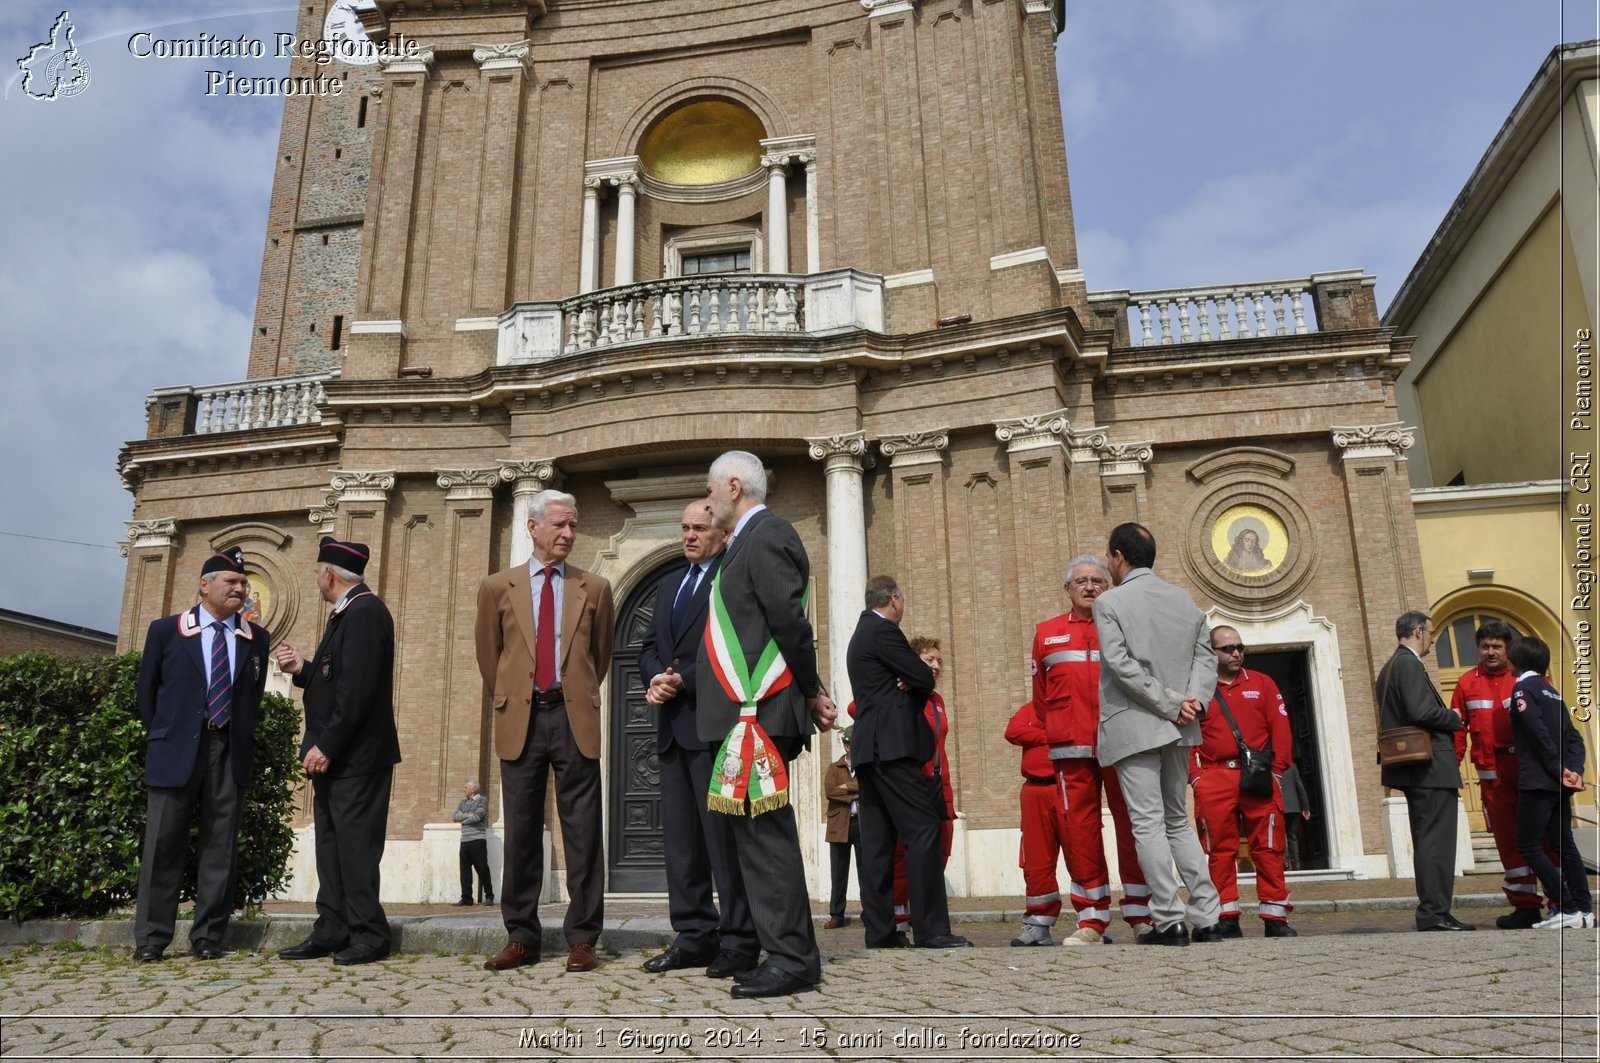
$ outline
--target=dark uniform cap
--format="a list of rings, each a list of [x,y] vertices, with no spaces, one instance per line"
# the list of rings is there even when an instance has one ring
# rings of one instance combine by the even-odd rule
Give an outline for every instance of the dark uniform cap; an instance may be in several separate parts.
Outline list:
[[[370,557],[370,548],[365,544],[340,542],[330,536],[323,536],[319,542],[318,562],[332,564],[360,576],[364,574],[364,570]]]
[[[226,550],[213,553],[202,565],[201,576],[223,571],[245,574],[245,567],[244,556],[241,548],[236,546]]]

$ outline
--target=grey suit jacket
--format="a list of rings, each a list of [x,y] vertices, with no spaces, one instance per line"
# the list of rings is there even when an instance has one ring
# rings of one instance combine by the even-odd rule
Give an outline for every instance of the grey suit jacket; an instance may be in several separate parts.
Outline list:
[[[752,668],[769,639],[775,639],[794,677],[790,685],[759,704],[758,721],[769,736],[806,736],[816,729],[804,702],[820,691],[812,627],[805,613],[804,596],[809,584],[809,560],[797,532],[790,523],[765,508],[755,513],[723,552],[720,573],[723,600],[746,656],[746,665]],[[725,694],[709,662],[710,639],[704,639],[699,649],[696,718],[699,736],[715,749],[737,722],[740,705]]]
[[[1406,645],[1401,645],[1380,671],[1375,684],[1375,692],[1380,708],[1380,729],[1419,725],[1429,731],[1433,752],[1433,760],[1420,764],[1387,766],[1380,769],[1383,786],[1399,789],[1414,787],[1460,789],[1463,784],[1455,751],[1453,733],[1463,727],[1462,717],[1447,707],[1421,661]]]
[[[1205,618],[1188,593],[1161,580],[1148,569],[1132,569],[1120,585],[1100,595],[1092,606],[1100,645],[1100,721],[1097,740],[1097,759],[1108,765],[1133,754],[1175,743],[1188,746],[1201,744],[1199,721],[1180,728],[1175,722],[1185,696],[1209,702],[1216,688],[1216,659],[1211,647]]]

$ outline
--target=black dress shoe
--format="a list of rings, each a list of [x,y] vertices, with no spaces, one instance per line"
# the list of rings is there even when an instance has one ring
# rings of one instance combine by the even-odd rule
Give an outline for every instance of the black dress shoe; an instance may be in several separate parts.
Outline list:
[[[783,971],[768,964],[764,966],[752,977],[745,981],[737,983],[729,991],[734,999],[753,999],[789,995],[817,990],[816,985],[800,976]]]
[[[1451,915],[1447,914],[1436,923],[1425,927],[1418,927],[1418,931],[1449,931],[1453,932],[1468,931],[1476,931],[1476,926],[1462,923]]]
[[[695,953],[673,944],[663,952],[644,961],[641,968],[649,973],[662,973],[679,969],[708,967],[718,954]]]
[[[201,940],[192,944],[191,955],[197,960],[215,960],[224,958],[229,955],[228,951],[209,941]]]
[[[1154,945],[1186,947],[1190,944],[1190,937],[1187,928],[1184,923],[1180,922],[1164,930],[1153,929],[1136,937],[1139,945]]]
[[[488,894],[479,902],[483,905],[492,905],[496,903],[495,897],[491,894]]]
[[[1531,928],[1543,918],[1540,907],[1517,907],[1510,913],[1497,917],[1496,926],[1501,929],[1511,930]]]
[[[160,946],[148,945],[137,948],[133,954],[134,961],[140,963],[160,962],[164,959],[164,948]]]
[[[1220,922],[1206,927],[1196,927],[1188,939],[1197,943],[1213,943],[1220,942],[1226,935],[1225,931]],[[1239,936],[1243,937],[1241,931]]]
[[[342,966],[366,964],[388,958],[391,953],[392,944],[386,943],[380,946],[362,945],[352,945],[336,953],[333,960],[334,964]]]
[[[276,957],[287,960],[306,960],[322,958],[332,955],[339,950],[334,947],[319,942],[312,938],[307,938],[299,944],[279,950]]]
[[[473,901],[468,898],[463,898],[453,903],[453,906],[461,907],[473,905]]]
[[[1224,916],[1219,921],[1222,939],[1239,939],[1244,937],[1241,926],[1239,916]]]
[[[916,947],[926,949],[944,949],[967,948],[973,947],[971,942],[963,936],[950,934],[931,937],[924,940],[918,940]]]
[[[1264,920],[1264,936],[1268,938],[1289,938],[1298,936],[1297,931],[1284,920]]]
[[[755,954],[725,948],[718,951],[716,955],[706,966],[706,977],[719,979],[732,977],[736,979],[742,974],[755,971],[759,965],[759,956]]]

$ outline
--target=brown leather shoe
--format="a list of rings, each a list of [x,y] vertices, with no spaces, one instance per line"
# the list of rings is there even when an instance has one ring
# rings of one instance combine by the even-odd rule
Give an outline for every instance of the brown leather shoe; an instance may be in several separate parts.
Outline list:
[[[845,917],[831,917],[824,925],[824,929],[837,929],[846,926],[848,921]]]
[[[565,968],[569,972],[578,973],[591,971],[597,968],[598,962],[593,945],[586,943],[578,943],[571,947]]]
[[[498,971],[539,963],[540,958],[539,949],[529,947],[511,939],[502,950],[484,963],[484,969]]]

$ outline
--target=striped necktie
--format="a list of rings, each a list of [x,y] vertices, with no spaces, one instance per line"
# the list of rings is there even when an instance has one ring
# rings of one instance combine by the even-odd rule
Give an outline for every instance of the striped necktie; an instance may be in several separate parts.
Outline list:
[[[228,723],[231,713],[233,681],[229,664],[229,655],[227,641],[230,636],[227,626],[222,621],[214,621],[209,673],[209,683],[207,697],[207,718],[213,726],[220,729]]]

